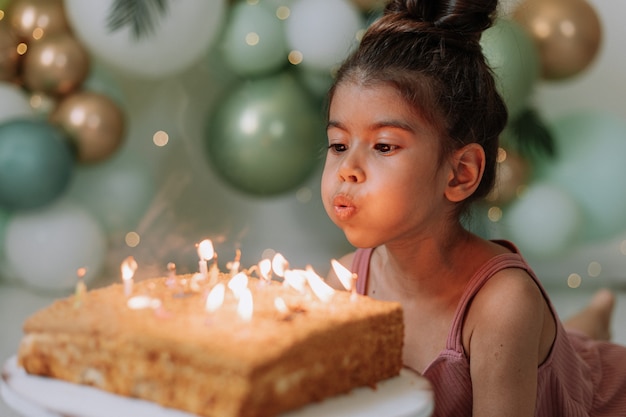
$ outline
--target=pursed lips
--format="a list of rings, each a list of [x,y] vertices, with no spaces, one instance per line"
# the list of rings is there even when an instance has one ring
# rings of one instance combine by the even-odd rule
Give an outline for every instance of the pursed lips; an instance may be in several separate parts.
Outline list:
[[[353,202],[351,198],[345,195],[337,195],[333,200],[333,205],[335,214],[338,220],[342,220],[343,221],[347,220],[355,214],[357,209]]]

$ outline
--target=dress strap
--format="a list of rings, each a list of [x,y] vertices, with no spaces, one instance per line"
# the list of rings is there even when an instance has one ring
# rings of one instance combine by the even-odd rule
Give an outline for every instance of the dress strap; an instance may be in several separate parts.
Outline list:
[[[351,268],[352,272],[357,274],[356,288],[358,294],[364,295],[366,294],[368,278],[369,274],[369,267],[370,259],[374,249],[370,248],[368,249],[357,249],[355,252]]]
[[[511,268],[519,268],[529,272],[535,281],[537,281],[519,252],[514,252],[501,254],[494,257],[489,260],[478,269],[467,284],[462,297],[458,305],[448,337],[446,344],[447,349],[453,350],[457,352],[463,352],[462,337],[462,328],[469,306],[473,299],[486,282],[498,272],[504,269]]]

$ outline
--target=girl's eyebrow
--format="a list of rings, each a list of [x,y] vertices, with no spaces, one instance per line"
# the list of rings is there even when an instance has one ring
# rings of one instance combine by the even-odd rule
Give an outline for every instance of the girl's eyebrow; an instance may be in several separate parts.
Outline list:
[[[399,120],[391,119],[389,120],[382,120],[372,124],[369,126],[369,130],[374,131],[385,128],[395,128],[411,132],[415,131],[414,127],[406,123]],[[340,121],[329,120],[326,129],[337,128],[345,130],[344,126]]]

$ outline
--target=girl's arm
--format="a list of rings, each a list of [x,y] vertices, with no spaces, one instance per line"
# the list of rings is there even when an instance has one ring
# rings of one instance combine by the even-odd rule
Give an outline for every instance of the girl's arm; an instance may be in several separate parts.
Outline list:
[[[509,269],[501,272],[488,281],[475,298],[470,308],[464,330],[464,344],[468,351],[473,389],[473,417],[495,416],[502,417],[529,417],[534,416],[537,393],[537,379],[538,367],[549,353],[554,337],[554,321],[547,308],[546,302],[536,284],[522,269]]]

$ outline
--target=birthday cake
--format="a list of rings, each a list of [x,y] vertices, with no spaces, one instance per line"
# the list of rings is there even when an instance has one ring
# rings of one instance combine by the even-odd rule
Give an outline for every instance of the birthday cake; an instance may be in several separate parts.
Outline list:
[[[216,281],[189,274],[144,280],[135,284],[130,294],[124,285],[116,284],[59,300],[28,318],[24,325],[24,335],[18,351],[18,363],[29,373],[92,386],[123,396],[141,398],[168,407],[207,417],[269,417],[364,386],[374,386],[380,381],[399,375],[402,366],[403,314],[399,303],[382,302],[344,291],[324,290],[322,298],[308,286],[238,275],[239,283],[230,274],[220,273]]]

